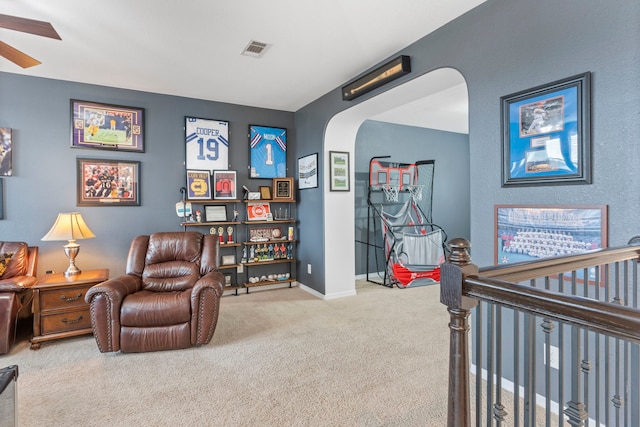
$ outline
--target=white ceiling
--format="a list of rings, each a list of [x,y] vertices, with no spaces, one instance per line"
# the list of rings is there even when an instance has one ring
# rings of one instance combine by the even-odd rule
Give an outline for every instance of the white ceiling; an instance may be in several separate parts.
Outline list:
[[[251,106],[289,111],[295,111],[343,84],[407,46],[486,0],[395,0],[391,3],[375,0],[236,0],[232,1],[210,0],[172,1],[168,0],[112,0],[105,2],[78,0],[0,0],[0,13],[51,22],[61,37],[60,41],[0,28],[0,40],[41,61],[41,65],[24,69],[0,57],[0,71]],[[448,110],[459,110],[466,101],[466,87],[443,86],[438,99],[421,106],[413,105],[410,113],[400,110],[380,116],[377,120],[405,120],[403,124],[422,125],[425,113],[438,123],[442,122]],[[270,44],[263,56],[258,58],[241,55],[242,50],[253,40]],[[464,92],[464,102],[457,98]]]

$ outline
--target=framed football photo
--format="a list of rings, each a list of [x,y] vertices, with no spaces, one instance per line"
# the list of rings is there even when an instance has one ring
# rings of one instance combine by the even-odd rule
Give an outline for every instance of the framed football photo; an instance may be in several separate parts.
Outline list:
[[[250,125],[249,128],[250,150],[250,178],[278,178],[286,176],[286,159],[287,137],[287,130],[283,128],[268,127],[264,126]]]
[[[214,170],[229,170],[229,165],[228,155],[229,149],[229,141],[228,136],[229,122],[225,121],[190,117],[186,116],[185,121],[186,170],[207,170],[211,172]]]

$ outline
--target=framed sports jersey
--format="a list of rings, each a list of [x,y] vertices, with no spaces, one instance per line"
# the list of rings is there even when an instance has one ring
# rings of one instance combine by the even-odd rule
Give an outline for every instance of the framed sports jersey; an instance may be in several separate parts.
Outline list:
[[[214,170],[229,170],[229,122],[225,121],[190,117],[186,116],[185,121],[186,170],[207,170],[211,172]]]
[[[249,125],[250,152],[250,178],[280,178],[286,176],[286,159],[287,137],[287,130],[283,128],[270,127],[254,125]]]
[[[77,206],[140,206],[140,161],[135,161],[77,158]]]

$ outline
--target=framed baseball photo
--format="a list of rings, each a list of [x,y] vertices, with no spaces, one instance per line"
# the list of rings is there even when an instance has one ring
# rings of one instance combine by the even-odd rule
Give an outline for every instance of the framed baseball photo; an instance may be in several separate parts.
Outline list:
[[[587,72],[579,75],[501,97],[502,127],[502,186],[564,185],[569,184],[590,184],[592,180],[591,160],[591,74]]]
[[[283,128],[269,127],[265,126],[249,125],[250,152],[250,178],[273,178],[286,176],[286,160],[287,138],[287,130]]]
[[[211,172],[214,170],[225,170],[229,169],[229,160],[228,156],[229,148],[229,141],[228,137],[229,127],[229,122],[225,121],[199,118],[186,116],[185,119],[185,129],[186,169],[199,170],[207,170]]]

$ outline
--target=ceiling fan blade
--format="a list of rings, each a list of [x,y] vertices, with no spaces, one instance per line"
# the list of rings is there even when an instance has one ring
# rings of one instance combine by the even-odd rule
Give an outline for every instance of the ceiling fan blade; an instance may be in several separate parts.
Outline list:
[[[61,38],[51,24],[47,22],[24,18],[17,17],[8,15],[0,14],[0,28],[3,28],[28,33],[45,37],[61,40]]]
[[[4,42],[0,41],[0,55],[13,62],[23,68],[28,68],[37,65],[41,64],[41,62],[12,47]]]

